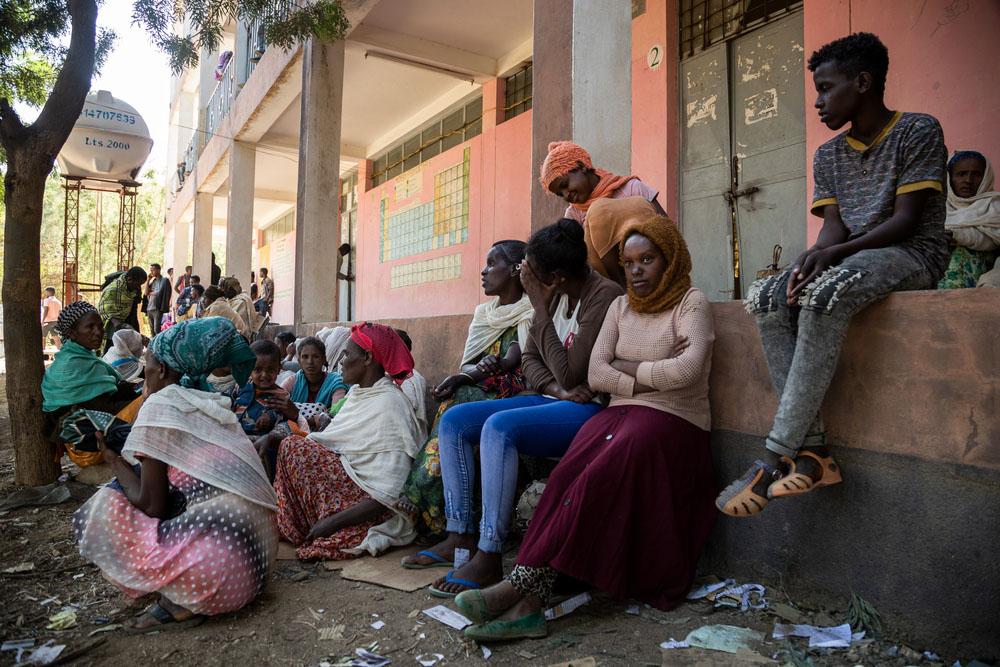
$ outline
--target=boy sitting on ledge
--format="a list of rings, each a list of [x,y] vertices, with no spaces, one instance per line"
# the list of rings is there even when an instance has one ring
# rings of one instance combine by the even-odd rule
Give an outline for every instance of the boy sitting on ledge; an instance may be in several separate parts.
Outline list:
[[[760,513],[771,499],[798,495],[842,481],[839,468],[828,452],[819,409],[831,381],[850,320],[859,311],[895,291],[933,289],[950,261],[944,226],[947,152],[939,122],[930,115],[889,110],[883,101],[888,64],[888,50],[873,33],[857,33],[825,45],[811,56],[808,63],[817,92],[816,107],[822,122],[833,131],[850,124],[849,128],[818,148],[814,157],[815,192],[811,212],[825,219],[817,240],[788,270],[754,283],[744,304],[755,317],[779,403],[764,455],[717,497],[716,506],[728,516],[743,517]]]

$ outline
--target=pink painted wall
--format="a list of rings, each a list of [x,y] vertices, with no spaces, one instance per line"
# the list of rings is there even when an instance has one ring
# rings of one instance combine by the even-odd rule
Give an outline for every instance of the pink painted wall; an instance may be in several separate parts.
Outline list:
[[[805,57],[827,42],[853,32],[866,31],[876,33],[888,47],[890,58],[886,100],[891,109],[929,113],[941,121],[949,151],[964,148],[979,150],[996,163],[1000,160],[1000,134],[997,130],[1000,113],[1000,67],[995,56],[1000,53],[996,40],[1000,32],[1000,3],[995,0],[926,0],[907,2],[873,2],[865,0],[806,0],[805,5]],[[806,70],[808,200],[812,199],[812,176],[811,157],[816,148],[835,134],[820,123],[813,111],[814,90],[811,73]],[[821,219],[807,215],[810,240],[815,239],[821,225]]]
[[[632,173],[659,191],[659,201],[670,216],[676,219],[679,211],[678,192],[679,126],[677,122],[678,20],[676,0],[647,0],[645,13],[634,19],[632,26]],[[654,46],[659,48],[659,65],[650,68],[649,53]]]
[[[531,111],[502,124],[495,123],[499,94],[495,81],[484,86],[484,118],[482,134],[359,196],[357,252],[358,256],[357,319],[379,319],[441,316],[470,313],[483,298],[479,276],[486,251],[494,241],[507,238],[527,239],[530,228]],[[466,242],[387,262],[380,261],[379,202],[388,197],[390,212],[404,210],[433,200],[435,174],[462,161],[465,147],[471,147],[468,235]],[[461,253],[461,269],[459,278],[391,289],[392,266]],[[395,183],[419,173],[421,184],[419,192],[405,199],[395,200]]]

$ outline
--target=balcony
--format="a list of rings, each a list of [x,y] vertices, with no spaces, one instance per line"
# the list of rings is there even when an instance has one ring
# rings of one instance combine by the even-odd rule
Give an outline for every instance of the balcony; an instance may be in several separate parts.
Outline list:
[[[209,100],[206,111],[206,132],[208,137],[214,136],[224,120],[228,115],[238,91],[238,87],[236,83],[234,58],[230,58],[218,78],[218,83]]]

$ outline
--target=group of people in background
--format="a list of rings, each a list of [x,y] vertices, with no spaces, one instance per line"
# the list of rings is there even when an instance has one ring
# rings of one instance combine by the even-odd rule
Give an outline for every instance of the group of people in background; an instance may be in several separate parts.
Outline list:
[[[137,336],[136,307],[144,284],[150,322],[169,310],[158,266],[132,269],[112,278],[96,309],[82,301],[44,314],[64,343],[43,381],[44,410],[52,442],[81,465],[108,463],[118,479],[87,502],[73,519],[81,552],[127,595],[158,594],[158,599],[128,630],[146,632],[241,608],[263,590],[279,538],[295,546],[300,560],[346,559],[416,542],[427,548],[403,559],[400,567],[444,570],[429,592],[454,602],[473,623],[465,635],[482,642],[546,635],[545,608],[562,578],[667,610],[684,601],[716,516],[746,517],[760,513],[774,500],[793,498],[843,481],[819,415],[852,316],[894,291],[996,285],[1000,203],[989,159],[970,150],[948,157],[941,127],[931,115],[891,111],[883,101],[889,54],[876,35],[858,33],[824,46],[809,58],[821,121],[839,133],[815,152],[813,213],[824,220],[817,242],[788,267],[754,283],[744,304],[755,320],[780,404],[756,462],[720,492],[711,458],[709,389],[714,331],[710,302],[691,280],[692,260],[683,236],[647,183],[596,168],[585,148],[568,141],[553,142],[539,174],[541,186],[568,202],[565,215],[523,240],[497,240],[485,257],[480,279],[486,299],[474,312],[463,349],[454,350],[455,371],[431,388],[416,370],[409,333],[373,322],[329,328],[302,339],[283,331],[273,341],[257,337],[262,313],[233,277],[203,289],[189,269],[175,282],[177,322],[145,341]],[[518,493],[535,477],[547,477],[511,572],[504,572],[501,555],[511,536]],[[261,300],[273,299],[274,285],[261,269]]]

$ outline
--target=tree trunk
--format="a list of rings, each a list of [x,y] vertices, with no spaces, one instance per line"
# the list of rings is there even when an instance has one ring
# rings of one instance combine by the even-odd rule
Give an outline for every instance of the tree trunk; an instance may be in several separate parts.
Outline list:
[[[43,435],[40,385],[43,373],[39,303],[41,293],[40,274],[40,237],[46,177],[82,110],[95,66],[97,6],[95,0],[68,0],[67,4],[71,17],[71,37],[67,55],[50,95],[35,123],[25,128],[6,100],[0,100],[0,138],[7,153],[7,172],[5,176],[5,268],[2,290],[7,399],[16,459],[15,480],[17,484],[40,485],[55,481],[60,467]]]

